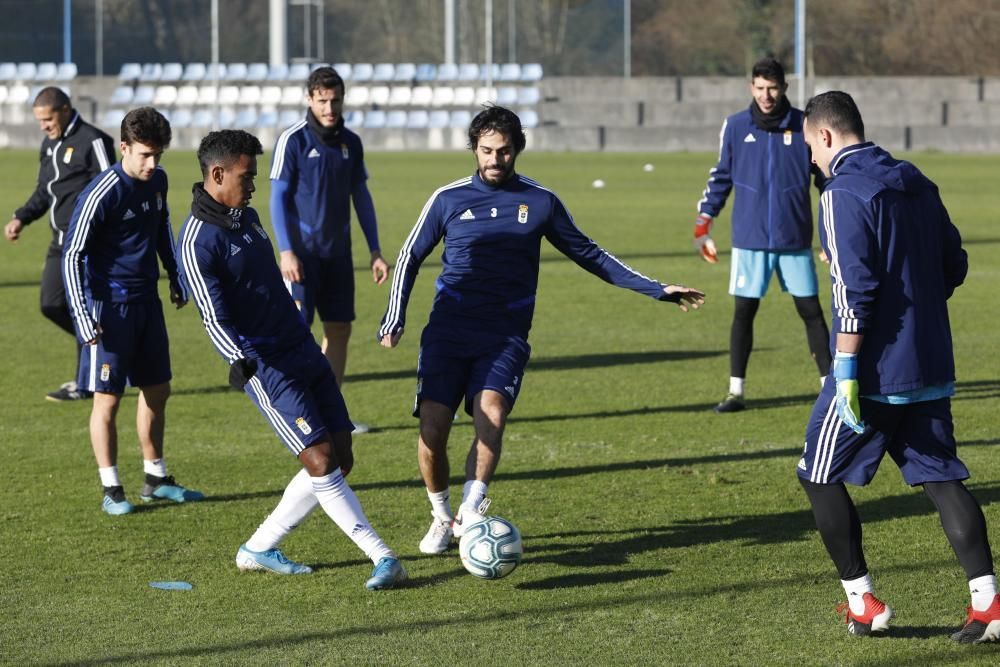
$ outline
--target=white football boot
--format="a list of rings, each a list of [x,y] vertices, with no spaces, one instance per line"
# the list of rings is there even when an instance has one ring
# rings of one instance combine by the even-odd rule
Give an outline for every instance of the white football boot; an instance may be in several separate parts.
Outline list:
[[[442,519],[432,512],[433,520],[429,530],[419,544],[419,551],[426,554],[440,554],[446,551],[453,536],[452,519]]]
[[[485,519],[485,514],[491,503],[491,498],[484,498],[475,512],[471,510],[464,503],[460,506],[452,527],[453,534],[457,538],[461,538],[466,528]]]

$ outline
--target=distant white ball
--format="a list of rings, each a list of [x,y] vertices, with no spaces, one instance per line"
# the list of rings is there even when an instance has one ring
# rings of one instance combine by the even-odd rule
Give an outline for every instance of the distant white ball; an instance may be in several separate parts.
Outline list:
[[[460,540],[459,547],[460,558],[467,571],[477,577],[487,579],[497,579],[509,574],[519,565],[523,551],[522,541],[518,530],[513,524],[503,518],[492,516],[467,527]]]
[[[650,172],[654,171],[655,168],[653,164],[649,163],[648,163],[644,165],[643,170],[646,172]]]
[[[604,187],[605,186],[605,182],[601,179],[597,179],[592,182],[592,187],[596,189],[600,189]]]

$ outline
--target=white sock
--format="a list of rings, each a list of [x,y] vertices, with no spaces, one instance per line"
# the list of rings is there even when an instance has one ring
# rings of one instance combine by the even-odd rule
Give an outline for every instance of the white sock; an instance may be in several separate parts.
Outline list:
[[[376,565],[380,559],[387,556],[395,557],[395,553],[388,547],[370,525],[358,499],[338,469],[328,475],[310,478],[315,496],[327,514],[357,545]]]
[[[997,594],[996,579],[995,575],[986,575],[969,581],[973,609],[977,611],[985,611],[990,607],[994,599]]]
[[[739,396],[742,396],[744,393],[744,386],[745,378],[730,377],[729,393]]]
[[[279,503],[246,543],[247,549],[257,552],[263,552],[274,548],[320,504],[314,493],[311,479],[304,467],[289,482]]]
[[[144,473],[158,477],[167,477],[167,467],[163,458],[152,460],[145,460],[144,458],[143,465]]]
[[[825,385],[826,377],[828,376],[824,375],[820,377],[820,384],[821,390]]]
[[[432,506],[432,512],[438,519],[451,521],[454,517],[450,503],[450,494],[448,488],[440,492],[433,492],[427,489],[427,494]]]
[[[847,595],[851,611],[856,615],[860,615],[864,613],[865,605],[863,598],[864,593],[870,593],[874,594],[874,588],[870,573],[853,580],[840,580]]]
[[[105,487],[110,487],[121,486],[120,478],[119,478],[117,466],[112,466],[104,468],[99,468],[98,470],[102,486]]]
[[[479,507],[487,493],[488,486],[486,483],[476,480],[469,480],[464,484],[462,506],[475,513],[479,513]]]

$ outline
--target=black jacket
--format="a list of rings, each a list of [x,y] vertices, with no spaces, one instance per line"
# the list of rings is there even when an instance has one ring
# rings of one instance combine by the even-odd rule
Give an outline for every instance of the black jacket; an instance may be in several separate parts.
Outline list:
[[[25,204],[14,212],[14,216],[27,225],[41,217],[48,211],[55,245],[61,245],[74,209],[76,198],[96,176],[116,161],[113,143],[111,137],[99,129],[83,121],[78,112],[73,110],[70,122],[60,138],[53,140],[45,137],[41,144],[39,172],[37,188]]]

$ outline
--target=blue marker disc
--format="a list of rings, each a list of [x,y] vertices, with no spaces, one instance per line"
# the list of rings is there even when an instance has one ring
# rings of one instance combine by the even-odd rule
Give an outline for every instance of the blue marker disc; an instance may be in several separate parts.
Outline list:
[[[194,587],[190,583],[182,581],[155,581],[148,584],[153,588],[165,590],[190,590]]]

